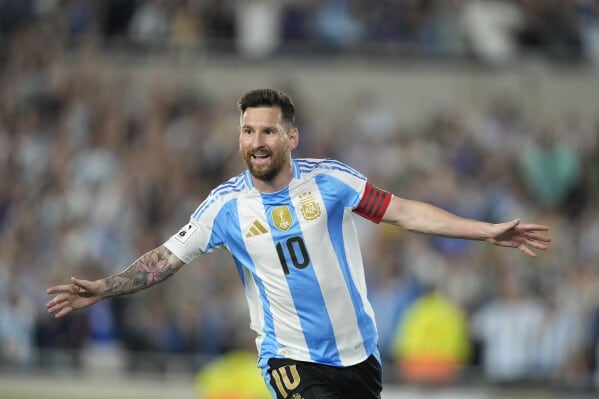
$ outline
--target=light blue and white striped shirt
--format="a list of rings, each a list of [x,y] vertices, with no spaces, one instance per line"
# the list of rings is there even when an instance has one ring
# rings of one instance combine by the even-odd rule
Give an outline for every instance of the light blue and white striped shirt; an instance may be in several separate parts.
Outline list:
[[[276,193],[261,193],[253,186],[251,176],[247,171],[215,188],[192,215],[189,222],[164,245],[186,264],[197,256],[224,247],[232,254],[242,281],[249,306],[251,328],[257,332],[256,342],[260,358],[260,366],[265,369],[269,358],[282,357],[336,366],[347,366],[359,363],[373,354],[378,358],[377,335],[373,310],[368,300],[362,260],[352,214],[368,191],[371,198],[367,205],[372,209],[378,200],[379,213],[384,211],[388,201],[381,206],[378,192],[372,193],[365,177],[350,167],[331,159],[294,159],[293,164],[293,179],[287,187]]]

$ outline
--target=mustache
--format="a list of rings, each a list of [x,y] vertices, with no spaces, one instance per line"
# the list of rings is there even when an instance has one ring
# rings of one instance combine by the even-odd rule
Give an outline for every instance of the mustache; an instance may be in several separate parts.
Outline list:
[[[248,154],[253,155],[257,155],[255,154],[262,155],[268,155],[272,153],[272,151],[266,147],[262,146],[254,149],[249,150],[248,153]]]
[[[247,150],[240,148],[239,153],[244,157],[249,157],[255,155],[272,155],[273,152],[269,148],[262,146],[259,147]]]

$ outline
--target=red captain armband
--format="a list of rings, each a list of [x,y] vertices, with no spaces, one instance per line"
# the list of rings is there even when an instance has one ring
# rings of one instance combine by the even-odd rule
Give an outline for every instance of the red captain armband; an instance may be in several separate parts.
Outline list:
[[[352,211],[355,213],[373,222],[379,224],[392,198],[392,194],[377,188],[368,182],[367,181],[364,194],[358,206]]]

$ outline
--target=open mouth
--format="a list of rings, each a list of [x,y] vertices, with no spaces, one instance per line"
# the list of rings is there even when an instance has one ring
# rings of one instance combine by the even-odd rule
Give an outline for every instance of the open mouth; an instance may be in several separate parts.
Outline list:
[[[254,153],[255,154],[251,154],[250,157],[254,163],[261,164],[267,162],[270,158],[270,154]]]

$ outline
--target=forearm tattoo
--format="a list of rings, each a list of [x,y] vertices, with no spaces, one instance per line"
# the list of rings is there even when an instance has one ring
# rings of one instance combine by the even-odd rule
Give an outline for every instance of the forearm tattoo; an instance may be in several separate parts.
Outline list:
[[[177,258],[165,246],[161,246],[144,254],[121,273],[105,278],[106,288],[103,294],[107,297],[119,296],[133,293],[142,290],[167,279],[183,266],[183,263]]]

